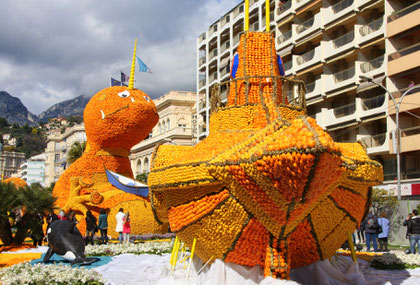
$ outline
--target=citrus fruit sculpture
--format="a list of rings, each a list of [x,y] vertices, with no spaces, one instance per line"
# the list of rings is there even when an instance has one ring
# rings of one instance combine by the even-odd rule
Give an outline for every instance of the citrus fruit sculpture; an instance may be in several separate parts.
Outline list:
[[[290,269],[307,265],[331,257],[348,237],[359,225],[369,205],[370,187],[382,181],[382,168],[380,164],[369,159],[360,143],[335,143],[310,116],[305,115],[304,108],[288,104],[282,84],[288,79],[279,76],[274,41],[269,32],[245,32],[241,37],[238,49],[239,61],[236,77],[229,82],[227,106],[215,108],[210,119],[210,132],[208,137],[195,146],[162,145],[155,149],[148,182],[151,190],[151,199],[156,219],[161,222],[169,222],[171,230],[190,247],[196,237],[195,253],[205,261],[217,259],[249,266],[261,265],[264,269],[265,276],[288,278]],[[304,96],[295,101],[304,106]]]
[[[157,123],[159,118],[155,105],[148,95],[142,91],[134,88],[135,48],[129,86],[115,86],[103,89],[94,95],[88,103],[84,111],[84,123],[87,139],[86,148],[82,156],[67,168],[57,181],[52,194],[57,197],[56,205],[66,212],[71,210],[76,211],[76,217],[79,221],[78,226],[81,232],[85,233],[85,212],[90,209],[97,217],[102,208],[109,210],[108,224],[109,228],[108,234],[114,237],[118,234],[114,231],[116,223],[115,215],[120,208],[130,212],[132,233],[136,234],[145,233],[161,233],[167,231],[167,226],[160,225],[154,220],[149,198],[145,198],[124,192],[116,188],[109,183],[105,172],[105,168],[122,175],[133,178],[133,174],[128,156],[131,148],[146,137]]]

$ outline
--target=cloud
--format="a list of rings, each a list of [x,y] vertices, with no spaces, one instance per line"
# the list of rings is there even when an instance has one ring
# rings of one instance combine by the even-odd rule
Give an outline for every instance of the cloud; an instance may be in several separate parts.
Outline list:
[[[28,0],[14,0],[3,3],[0,12],[0,26],[8,28],[0,28],[0,88],[21,99],[31,112],[38,114],[58,102],[84,94],[90,96],[109,85],[111,76],[118,78],[121,70],[128,74],[130,69],[134,39],[138,37],[137,55],[153,70],[153,74],[136,73],[136,86],[155,98],[171,90],[196,90],[196,41],[199,35],[207,30],[209,26],[241,1],[237,0],[152,0],[103,1],[97,0],[46,0],[42,1]]]

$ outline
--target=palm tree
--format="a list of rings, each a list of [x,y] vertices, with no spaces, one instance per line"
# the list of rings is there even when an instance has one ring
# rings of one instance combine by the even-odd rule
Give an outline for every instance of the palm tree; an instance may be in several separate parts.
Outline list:
[[[68,153],[67,158],[67,163],[70,164],[74,162],[79,158],[81,157],[86,147],[86,142],[79,142],[77,141],[73,143]]]
[[[37,216],[39,214],[45,214],[53,211],[56,198],[52,196],[51,192],[38,184],[17,189],[11,184],[0,183],[0,219],[1,223],[0,230],[0,237],[4,245],[14,244],[19,245],[23,243],[30,230],[33,228],[34,224],[38,223]],[[20,220],[16,224],[17,231],[13,237],[13,235],[9,220],[10,213],[16,209],[22,209],[23,214]]]

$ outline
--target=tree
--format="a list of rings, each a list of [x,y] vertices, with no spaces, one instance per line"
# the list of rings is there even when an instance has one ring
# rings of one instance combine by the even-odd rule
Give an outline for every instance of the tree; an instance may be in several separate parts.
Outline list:
[[[81,143],[77,141],[75,142],[74,142],[69,151],[67,157],[67,163],[70,164],[74,162],[83,155],[83,153],[86,147],[86,142],[83,142]]]
[[[23,243],[34,224],[38,223],[37,216],[38,213],[44,215],[49,212],[53,212],[55,199],[49,191],[38,184],[17,189],[13,184],[9,183],[8,184],[0,182],[0,237],[4,245],[19,245]],[[16,221],[16,232],[13,236],[12,227],[8,218],[13,218],[13,212],[17,210],[22,210],[22,215],[20,219]]]
[[[380,188],[373,188],[372,195],[372,201],[371,210],[372,208],[374,214],[378,216],[383,212],[386,212],[389,217],[393,212],[398,204],[398,201],[397,197],[389,195],[388,191]]]
[[[136,180],[147,184],[148,174],[149,173],[140,173],[142,174],[138,174],[135,178]]]

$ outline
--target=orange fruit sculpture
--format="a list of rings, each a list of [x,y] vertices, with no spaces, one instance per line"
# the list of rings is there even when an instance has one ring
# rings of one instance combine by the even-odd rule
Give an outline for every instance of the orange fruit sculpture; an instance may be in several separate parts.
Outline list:
[[[169,222],[171,230],[190,247],[196,238],[196,254],[205,261],[217,258],[229,262],[250,266],[261,265],[264,269],[265,276],[288,278],[290,269],[307,265],[331,257],[348,237],[359,225],[369,205],[371,186],[381,183],[383,175],[381,165],[369,159],[360,143],[335,143],[313,118],[306,115],[302,107],[289,105],[282,86],[286,79],[281,77],[278,70],[274,41],[270,33],[245,32],[242,36],[238,47],[239,61],[236,78],[229,83],[227,106],[219,108],[210,116],[210,135],[194,147],[170,145],[161,145],[155,150],[148,182],[151,190],[151,200],[156,219],[161,222]],[[304,97],[296,101],[304,106]]]
[[[19,189],[20,188],[24,188],[22,187],[28,186],[28,185],[25,180],[21,179],[23,178],[15,177],[11,177],[6,179],[5,180],[4,178],[3,183],[12,183],[15,187]]]
[[[84,123],[87,139],[86,148],[82,156],[67,168],[57,181],[52,194],[57,197],[56,205],[66,212],[71,210],[76,211],[76,217],[79,221],[78,227],[83,233],[85,229],[85,212],[90,209],[97,217],[102,208],[109,210],[108,221],[109,229],[108,234],[114,237],[118,234],[114,231],[116,224],[115,216],[120,207],[130,212],[132,234],[149,233],[161,233],[166,232],[167,226],[158,224],[154,219],[149,198],[145,198],[124,192],[116,188],[109,183],[106,176],[105,168],[127,177],[134,178],[128,156],[131,148],[145,138],[156,124],[159,118],[155,105],[147,94],[133,87],[134,75],[134,66],[135,50],[129,87],[115,86],[103,89],[94,95],[88,103],[84,111]]]

